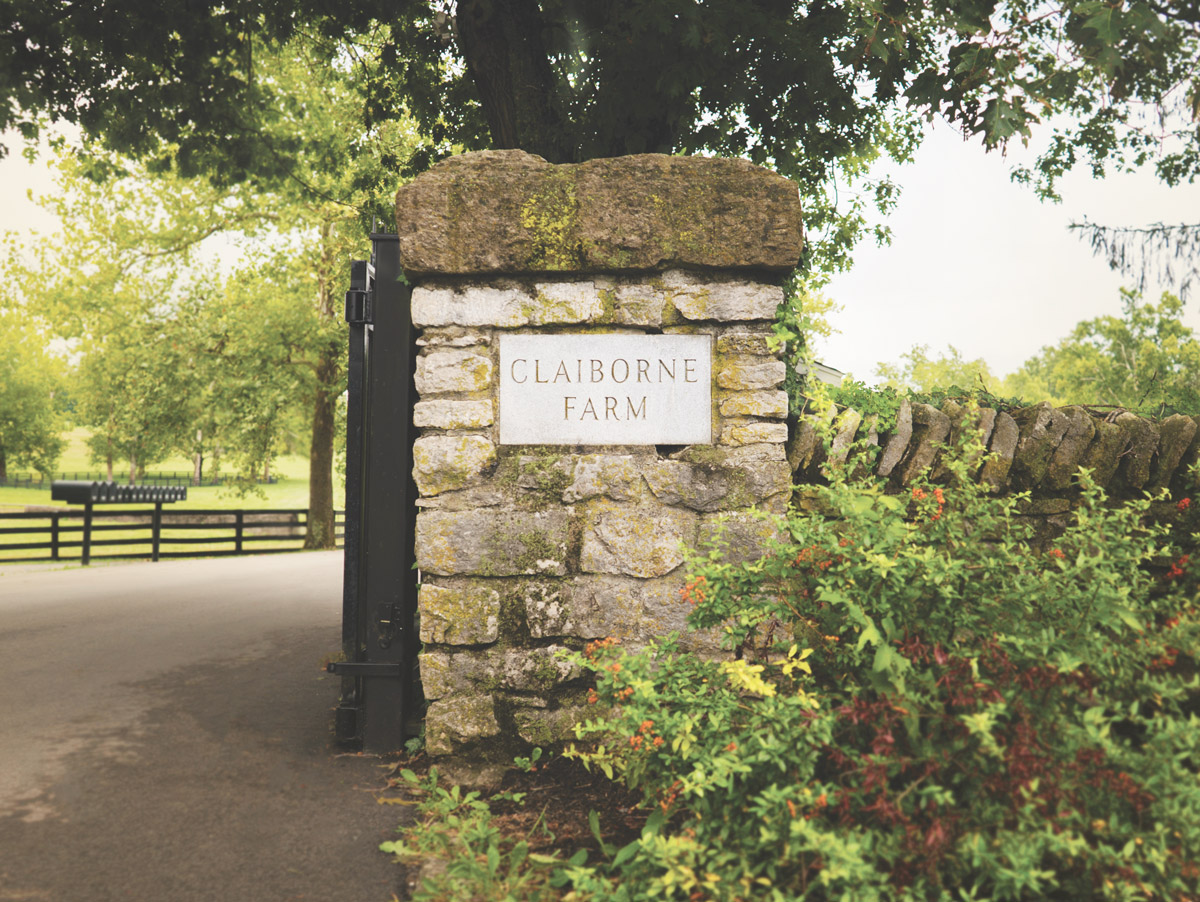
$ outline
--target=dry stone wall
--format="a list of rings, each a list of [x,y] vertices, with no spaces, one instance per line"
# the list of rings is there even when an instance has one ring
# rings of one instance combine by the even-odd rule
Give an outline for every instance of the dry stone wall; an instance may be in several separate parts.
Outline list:
[[[791,182],[743,162],[649,155],[558,167],[519,151],[467,154],[445,161],[401,191],[396,202],[402,264],[413,285],[412,317],[420,332],[416,379],[414,477],[420,492],[415,548],[419,570],[420,671],[428,706],[426,735],[429,754],[508,762],[518,749],[565,737],[580,715],[587,687],[577,670],[556,653],[610,635],[633,647],[685,625],[684,550],[717,539],[735,555],[753,558],[770,535],[750,509],[783,512],[789,499],[792,470],[787,460],[785,368],[767,342],[782,294],[781,279],[797,264],[801,243],[798,192]],[[500,442],[500,342],[513,335],[697,335],[710,337],[711,442],[685,445],[513,445]],[[703,648],[714,637],[692,634],[688,641]]]
[[[946,474],[940,460],[946,445],[957,445],[965,430],[976,430],[988,455],[977,462],[976,477],[994,493],[1029,492],[1025,512],[1045,524],[1041,534],[1046,542],[1065,527],[1080,495],[1076,478],[1080,466],[1091,470],[1093,480],[1114,500],[1168,493],[1159,506],[1165,515],[1173,510],[1175,502],[1196,490],[1191,470],[1200,458],[1200,417],[1179,415],[1153,420],[1122,410],[1102,412],[1079,406],[1056,408],[1045,402],[1009,412],[983,408],[973,412],[951,399],[939,407],[903,400],[895,421],[884,427],[847,408],[832,422],[834,437],[826,448],[815,420],[801,420],[788,446],[788,460],[798,486],[823,480],[830,464],[847,464],[856,441],[877,448],[873,471],[898,491],[918,478],[940,479]]]

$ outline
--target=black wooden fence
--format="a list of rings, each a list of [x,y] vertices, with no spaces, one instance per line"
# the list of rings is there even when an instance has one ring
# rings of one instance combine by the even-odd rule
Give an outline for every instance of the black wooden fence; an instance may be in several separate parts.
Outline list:
[[[150,508],[99,513],[93,511],[89,523],[85,509],[0,513],[0,564],[17,562],[90,561],[110,559],[147,559],[201,557],[286,552],[301,549],[307,525],[308,509],[238,510],[166,510]],[[340,548],[344,531],[344,512],[338,510],[335,514],[335,537]],[[96,553],[97,549],[115,549],[110,552]],[[20,541],[11,541],[9,537],[21,537]]]

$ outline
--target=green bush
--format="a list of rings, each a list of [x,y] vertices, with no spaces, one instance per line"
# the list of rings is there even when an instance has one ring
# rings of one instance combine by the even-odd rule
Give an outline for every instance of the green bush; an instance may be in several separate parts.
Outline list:
[[[598,716],[582,726],[576,755],[640,791],[656,810],[642,836],[602,866],[566,868],[567,881],[585,898],[746,899],[1183,900],[1196,898],[1200,839],[1200,744],[1195,653],[1200,632],[1194,571],[1147,518],[1149,500],[1109,508],[1101,491],[1085,481],[1078,520],[1046,555],[1029,550],[1030,526],[1015,513],[1020,499],[988,497],[958,461],[948,486],[919,485],[903,496],[885,494],[879,485],[841,481],[817,492],[817,513],[794,514],[779,523],[785,538],[763,560],[731,564],[715,551],[693,561],[687,594],[694,603],[693,626],[721,630],[735,660],[702,660],[668,641],[633,655],[599,644],[579,659],[596,673]]]
[[[780,541],[760,560],[734,564],[712,549],[692,559],[685,597],[694,603],[691,625],[719,632],[732,655],[714,659],[681,651],[673,638],[630,654],[606,639],[575,658],[596,676],[595,715],[577,729],[578,743],[567,752],[640,793],[649,816],[640,837],[617,850],[603,843],[601,859],[525,857],[495,837],[459,852],[487,873],[508,875],[505,893],[523,879],[531,892],[507,897],[615,900],[1171,900],[1196,900],[1200,857],[1200,687],[1196,665],[1200,636],[1196,570],[1148,516],[1150,500],[1112,507],[1084,473],[1078,521],[1045,553],[1031,550],[1031,525],[1017,513],[1021,498],[992,498],[968,476],[971,449],[950,464],[950,482],[889,496],[879,484],[838,479],[812,496],[812,510],[778,518]],[[482,897],[465,888],[453,898]]]

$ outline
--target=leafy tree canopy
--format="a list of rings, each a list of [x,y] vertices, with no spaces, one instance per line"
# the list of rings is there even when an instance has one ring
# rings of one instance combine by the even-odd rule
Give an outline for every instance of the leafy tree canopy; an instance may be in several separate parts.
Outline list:
[[[425,139],[411,155],[377,157],[384,171],[412,173],[451,151],[518,146],[559,162],[634,152],[707,152],[746,156],[798,180],[809,199],[809,229],[831,228],[830,260],[865,229],[860,207],[833,211],[832,181],[854,178],[880,150],[902,159],[916,142],[912,114],[944,116],[991,148],[1029,137],[1033,124],[1056,116],[1053,138],[1033,178],[1049,193],[1058,174],[1081,160],[1095,167],[1152,163],[1169,183],[1191,178],[1200,170],[1196,60],[1200,55],[1200,7],[1193,2],[1067,0],[1049,5],[1031,0],[942,0],[905,4],[864,0],[838,3],[785,0],[389,0],[367,0],[334,6],[312,0],[232,0],[214,7],[173,0],[149,4],[92,0],[66,5],[4,0],[0,48],[0,124],[33,137],[45,117],[76,122],[111,147],[136,156],[159,153],[166,141],[182,170],[233,182],[251,175],[286,177],[312,146],[283,126],[307,116],[306,101],[281,91],[259,64],[267,50],[298,38],[311,47],[313,66],[343,71],[358,88],[363,129],[411,115]],[[874,185],[874,203],[887,207],[893,188]]]

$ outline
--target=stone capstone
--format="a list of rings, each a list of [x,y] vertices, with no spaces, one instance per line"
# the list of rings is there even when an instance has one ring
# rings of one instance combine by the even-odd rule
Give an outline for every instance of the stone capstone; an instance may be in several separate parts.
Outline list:
[[[460,511],[423,510],[418,513],[415,542],[418,568],[428,573],[445,576],[459,574],[498,576],[549,574],[561,575],[565,572],[570,514],[564,510],[526,511],[503,511],[489,509]]]
[[[997,412],[991,440],[988,446],[988,454],[980,473],[980,481],[994,492],[1002,491],[1007,484],[1020,433],[1018,425],[1011,415],[1006,412]]]
[[[1068,426],[1061,440],[1051,456],[1045,475],[1044,486],[1051,491],[1060,491],[1069,487],[1074,479],[1081,461],[1094,438],[1096,429],[1093,417],[1081,407],[1067,407],[1060,411],[1068,417]]]
[[[1169,417],[1159,424],[1160,441],[1151,476],[1151,490],[1156,491],[1168,487],[1174,474],[1197,433],[1197,423],[1192,417],[1176,414]]]
[[[413,478],[421,494],[425,496],[434,496],[447,491],[463,488],[496,463],[496,448],[490,439],[476,435],[435,435],[418,438],[413,444]]]
[[[474,152],[447,158],[399,190],[395,204],[402,267],[411,275],[549,272],[607,272],[661,270],[675,267],[788,272],[799,262],[802,243],[799,195],[794,183],[743,160],[660,155],[656,154],[591,160],[580,164],[552,165],[539,157],[516,150]]]
[[[905,398],[901,402],[897,415],[897,421],[888,438],[882,447],[876,471],[880,477],[889,477],[903,458],[913,434],[912,408],[909,400]]]
[[[951,420],[944,413],[928,404],[919,403],[912,406],[913,433],[906,456],[900,468],[900,484],[907,485],[918,476],[927,472],[932,465],[940,447],[946,440],[950,432]]]
[[[426,714],[426,751],[431,756],[447,755],[461,751],[463,746],[499,735],[500,727],[495,714],[493,699],[489,694],[465,697],[461,696],[435,701],[429,707]]]
[[[1117,425],[1101,419],[1094,419],[1095,434],[1079,465],[1092,471],[1092,478],[1098,486],[1105,487],[1112,481],[1120,462],[1121,456],[1128,445],[1129,438],[1126,432]]]
[[[495,589],[480,581],[457,581],[450,585],[421,584],[418,595],[418,608],[420,615],[419,635],[422,642],[452,645],[475,645],[495,642],[499,635],[500,595]]]
[[[1138,491],[1144,488],[1149,481],[1152,461],[1159,444],[1159,429],[1154,423],[1129,412],[1123,412],[1116,417],[1115,424],[1130,438],[1126,453],[1122,456],[1118,470],[1118,477],[1129,490]]]
[[[1066,414],[1056,409],[1046,401],[1017,411],[1012,415],[1018,426],[1020,433],[1010,473],[1012,481],[1017,488],[1030,489],[1037,487],[1046,475],[1052,457],[1071,425],[1071,421]]]

